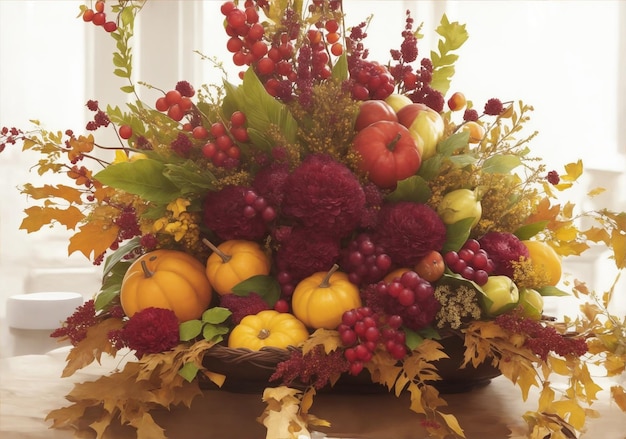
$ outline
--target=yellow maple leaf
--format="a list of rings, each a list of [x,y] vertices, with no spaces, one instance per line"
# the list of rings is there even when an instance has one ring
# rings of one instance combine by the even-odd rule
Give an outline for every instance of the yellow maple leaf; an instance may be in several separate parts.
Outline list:
[[[337,349],[341,344],[338,331],[334,330],[320,328],[315,331],[304,343],[302,347],[302,352],[304,356],[318,345],[323,345],[324,347],[325,353],[329,353]]]
[[[26,183],[22,189],[21,192],[35,199],[46,199],[59,198],[67,201],[72,204],[82,204],[82,196],[83,192],[79,189],[61,184],[55,186],[47,184],[40,187],[36,187],[29,183]]]
[[[64,226],[69,230],[74,229],[78,223],[84,219],[85,215],[77,208],[73,206],[63,209],[55,207],[45,206],[32,206],[24,210],[26,215],[19,228],[25,230],[29,233],[35,232],[41,229],[45,225],[60,224]]]
[[[92,363],[94,360],[100,362],[102,354],[114,355],[117,351],[111,344],[109,338],[110,331],[122,328],[123,324],[122,319],[116,318],[110,318],[101,321],[87,330],[87,336],[75,346],[70,351],[66,359],[67,363],[62,373],[62,377],[68,377],[78,370]]]
[[[129,423],[136,428],[137,439],[167,439],[167,436],[165,434],[165,430],[158,425],[150,414],[144,411],[140,416],[138,416]]]
[[[616,265],[618,269],[626,268],[626,234],[622,233],[625,231],[613,230],[611,234],[610,243],[613,249],[613,254]]]
[[[561,180],[568,181],[572,182],[577,180],[583,173],[583,164],[582,160],[578,160],[578,161],[574,163],[570,163],[565,165],[565,169],[566,173],[561,175],[560,176]]]
[[[442,413],[440,412],[439,414],[444,420],[449,428],[458,436],[462,438],[465,438],[464,432],[455,416],[451,414]]]
[[[92,221],[80,227],[78,232],[70,238],[70,243],[68,249],[70,255],[77,251],[81,252],[86,258],[91,259],[92,255],[96,257],[105,252],[117,238],[119,230],[119,226],[109,223],[105,224],[100,221]]]

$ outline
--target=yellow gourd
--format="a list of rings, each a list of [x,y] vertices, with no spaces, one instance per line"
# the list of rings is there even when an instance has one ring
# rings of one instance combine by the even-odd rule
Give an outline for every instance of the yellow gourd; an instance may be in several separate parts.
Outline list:
[[[287,313],[283,313],[273,310],[265,310],[255,314],[246,316],[233,329],[230,334],[228,342],[228,346],[232,348],[246,348],[252,350],[259,350],[264,347],[286,348],[289,346],[297,347],[307,339],[310,334],[304,324],[291,314]]]
[[[292,299],[292,307],[294,315],[308,327],[318,329],[318,328],[335,329],[340,323],[344,312],[361,306],[361,300],[358,287],[349,281],[347,273],[337,271],[339,266],[335,265],[329,272],[318,272],[300,281],[293,292]]]
[[[216,247],[207,240],[202,241],[208,246],[213,249],[213,253],[208,257],[206,265],[206,275],[216,292],[221,295],[232,293],[232,288],[239,283],[256,275],[269,275],[271,267],[270,259],[259,244],[253,241],[239,240],[232,240],[226,241]]]

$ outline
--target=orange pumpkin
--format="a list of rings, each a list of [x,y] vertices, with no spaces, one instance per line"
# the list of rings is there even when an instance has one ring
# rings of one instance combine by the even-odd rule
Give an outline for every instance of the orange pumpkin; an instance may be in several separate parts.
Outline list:
[[[349,281],[347,273],[337,271],[338,266],[334,265],[329,272],[317,272],[299,282],[292,295],[292,307],[294,315],[308,327],[316,329],[320,328],[335,329],[341,322],[343,313],[349,310],[361,307],[362,304],[358,287]]]
[[[206,269],[206,275],[214,289],[218,294],[223,295],[232,293],[232,288],[241,282],[257,275],[267,275],[270,273],[271,265],[270,259],[259,244],[253,241],[239,240],[229,240],[222,243],[216,247],[208,241],[204,240],[205,244],[214,250],[207,260]]]
[[[212,288],[204,270],[204,265],[192,256],[182,251],[160,249],[148,253],[135,260],[127,271],[122,281],[120,297],[122,307],[126,315],[131,317],[137,312],[150,307],[163,308],[172,310],[181,322],[199,318],[209,305],[212,297]]]

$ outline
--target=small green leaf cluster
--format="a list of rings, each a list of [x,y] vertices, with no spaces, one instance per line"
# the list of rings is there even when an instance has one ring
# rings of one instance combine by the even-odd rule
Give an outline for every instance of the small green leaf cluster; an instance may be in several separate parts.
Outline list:
[[[213,307],[204,312],[199,320],[191,320],[184,322],[179,325],[179,330],[180,340],[184,342],[193,340],[200,336],[206,340],[218,343],[223,340],[223,336],[229,332],[229,327],[225,323],[232,313],[227,308],[221,307]]]

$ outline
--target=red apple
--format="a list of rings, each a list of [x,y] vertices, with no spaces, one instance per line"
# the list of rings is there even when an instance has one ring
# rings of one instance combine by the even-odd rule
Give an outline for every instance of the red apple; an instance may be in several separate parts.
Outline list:
[[[368,100],[361,103],[355,123],[355,131],[360,131],[373,123],[381,121],[386,121],[397,122],[397,118],[396,113],[392,107],[383,100]]]
[[[416,141],[421,153],[422,159],[425,160],[431,157],[435,154],[437,144],[441,139],[444,133],[444,123],[442,117],[435,111],[424,104],[418,103],[414,103],[403,106],[397,113],[398,121],[403,125],[408,128],[411,135]]]

